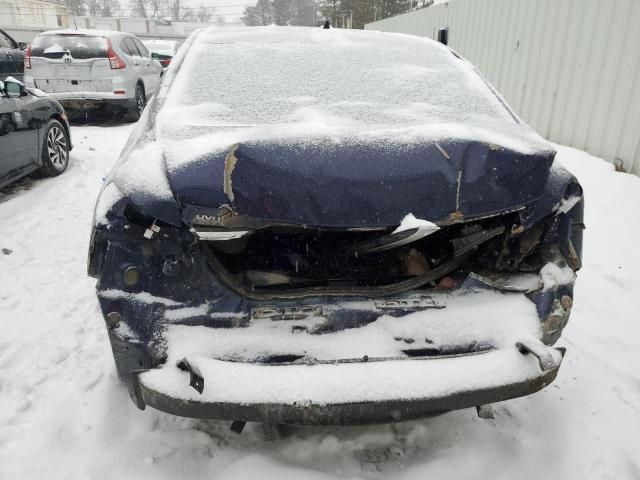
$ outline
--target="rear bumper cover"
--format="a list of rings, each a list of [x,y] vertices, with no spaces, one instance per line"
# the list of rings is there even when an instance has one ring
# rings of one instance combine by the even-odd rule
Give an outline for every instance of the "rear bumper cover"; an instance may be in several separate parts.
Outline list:
[[[67,93],[49,93],[48,95],[57,100],[67,109],[81,109],[100,108],[108,106],[116,107],[126,109],[135,106],[135,98],[128,98],[124,95],[115,94],[110,92],[71,92]]]
[[[77,92],[54,92],[48,93],[48,95],[60,101],[71,100],[109,101],[134,100],[133,94],[128,92],[124,94],[116,94],[110,91],[103,92],[95,91],[79,91]]]
[[[292,424],[320,424],[345,425],[408,420],[431,414],[492,403],[532,394],[550,384],[558,372],[565,351],[534,342],[532,350],[520,346],[477,354],[443,358],[406,359],[308,365],[265,365],[231,362],[202,358],[188,359],[193,369],[189,372],[173,366],[135,372],[132,377],[132,395],[138,407],[144,409],[147,405],[162,411],[186,417]],[[192,386],[194,373],[200,379],[202,393]]]

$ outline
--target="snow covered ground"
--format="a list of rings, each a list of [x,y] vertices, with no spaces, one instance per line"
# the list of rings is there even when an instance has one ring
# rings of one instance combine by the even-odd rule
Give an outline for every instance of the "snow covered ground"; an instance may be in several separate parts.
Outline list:
[[[422,479],[441,474],[448,478],[508,478],[639,479],[640,475],[640,325],[637,314],[640,309],[640,225],[637,212],[640,201],[640,178],[612,171],[612,166],[587,154],[560,146],[559,158],[583,183],[587,200],[584,269],[580,272],[572,317],[561,343],[569,349],[557,381],[537,395],[496,405],[496,420],[480,420],[472,408],[416,422],[356,428],[296,428],[284,435],[261,425],[249,425],[240,437],[228,431],[228,423],[208,422],[172,417],[153,410],[138,411],[118,383],[107,338],[94,293],[94,281],[86,276],[85,263],[93,204],[103,179],[132,128],[128,125],[73,127],[75,147],[68,172],[56,179],[31,180],[0,193],[0,479],[235,479],[292,479],[371,478]]]

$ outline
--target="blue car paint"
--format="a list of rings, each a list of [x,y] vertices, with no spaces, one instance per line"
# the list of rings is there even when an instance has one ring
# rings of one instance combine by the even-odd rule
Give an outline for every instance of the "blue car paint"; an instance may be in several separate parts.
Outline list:
[[[474,141],[453,140],[434,143],[401,144],[388,141],[375,144],[339,143],[311,139],[297,143],[290,141],[284,146],[277,143],[241,143],[235,151],[236,163],[231,173],[233,203],[224,191],[226,151],[211,155],[169,172],[168,178],[186,223],[191,223],[196,214],[216,215],[219,205],[230,204],[236,215],[274,223],[299,224],[329,227],[388,227],[397,225],[407,213],[438,223],[488,216],[531,203],[543,195],[554,153],[549,152],[526,155],[505,148]]]

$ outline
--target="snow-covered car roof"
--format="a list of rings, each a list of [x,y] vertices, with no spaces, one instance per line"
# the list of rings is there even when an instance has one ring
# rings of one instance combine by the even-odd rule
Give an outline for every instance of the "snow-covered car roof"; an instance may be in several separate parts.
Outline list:
[[[51,30],[42,32],[37,35],[82,35],[102,37],[125,36],[136,36],[132,34],[127,32],[107,30],[81,29],[63,29],[59,30]]]

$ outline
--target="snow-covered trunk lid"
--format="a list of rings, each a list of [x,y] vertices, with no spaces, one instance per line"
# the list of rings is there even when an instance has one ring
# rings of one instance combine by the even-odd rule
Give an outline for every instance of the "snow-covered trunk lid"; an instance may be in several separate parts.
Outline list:
[[[539,198],[548,176],[553,157],[553,153],[524,153],[498,145],[471,140],[453,139],[439,142],[405,143],[395,140],[366,141],[358,138],[335,139],[315,138],[311,139],[290,139],[286,142],[270,141],[238,143],[204,156],[200,160],[173,167],[170,152],[167,160],[169,181],[187,223],[198,223],[198,219],[209,218],[209,223],[223,223],[233,216],[237,225],[241,218],[256,218],[267,224],[289,224],[332,227],[396,227],[407,213],[413,213],[416,217],[442,224],[499,214],[516,209]]]

